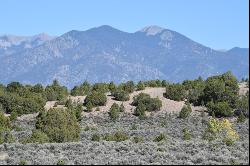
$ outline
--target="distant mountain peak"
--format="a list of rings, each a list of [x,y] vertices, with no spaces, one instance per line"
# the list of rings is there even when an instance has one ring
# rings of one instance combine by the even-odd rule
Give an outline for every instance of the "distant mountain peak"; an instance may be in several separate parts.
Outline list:
[[[102,25],[94,28],[92,28],[86,31],[98,30],[99,32],[100,30],[103,31],[121,31],[109,25]]]
[[[118,83],[130,80],[137,81],[141,80],[164,79],[173,82],[180,82],[187,79],[193,79],[199,76],[203,78],[231,70],[238,78],[244,78],[248,76],[249,72],[249,49],[235,48],[225,52],[217,51],[202,45],[173,30],[163,28],[155,25],[146,27],[141,30],[134,33],[125,32],[107,25],[103,25],[86,30],[72,30],[50,41],[42,39],[48,35],[43,33],[36,36],[26,36],[21,37],[15,36],[9,36],[10,41],[0,37],[0,82],[6,84],[12,81],[19,81],[23,83],[41,83],[46,85],[56,79],[65,86],[70,87],[82,83],[85,79],[91,83],[112,81]]]
[[[165,29],[156,25],[152,25],[150,26],[145,27],[139,31],[142,32],[143,32],[147,34],[148,35],[155,35],[162,32],[162,31]]]

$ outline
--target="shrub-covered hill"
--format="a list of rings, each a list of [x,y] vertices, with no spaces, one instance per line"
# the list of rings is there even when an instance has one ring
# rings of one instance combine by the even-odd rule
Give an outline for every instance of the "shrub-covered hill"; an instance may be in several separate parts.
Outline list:
[[[92,85],[87,82],[75,87],[69,92],[67,88],[61,85],[55,80],[52,84],[45,87],[39,84],[33,85],[23,85],[18,82],[13,82],[7,85],[0,85],[0,164],[112,164],[247,164],[249,160],[249,103],[248,80],[239,81],[228,71],[222,75],[212,76],[205,80],[201,78],[194,80],[188,80],[175,84],[160,80],[142,81],[137,84],[131,81],[117,85],[112,82],[108,83],[97,83]]]

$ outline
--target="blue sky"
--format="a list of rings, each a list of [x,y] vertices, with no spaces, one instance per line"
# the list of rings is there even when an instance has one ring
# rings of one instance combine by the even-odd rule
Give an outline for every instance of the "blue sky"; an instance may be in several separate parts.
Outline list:
[[[44,32],[53,35],[60,35],[71,30],[85,30],[102,25],[110,25],[123,31],[130,32],[134,32],[148,25],[156,25],[176,31],[200,43],[215,49],[229,49],[235,46],[244,47],[248,47],[249,43],[249,14],[248,0],[0,0],[0,18],[1,22],[0,29],[0,35],[6,34],[27,35],[32,35]]]

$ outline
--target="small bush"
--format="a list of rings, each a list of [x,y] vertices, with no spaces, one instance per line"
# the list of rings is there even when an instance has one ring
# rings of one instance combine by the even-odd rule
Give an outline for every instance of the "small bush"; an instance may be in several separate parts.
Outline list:
[[[0,144],[7,143],[14,143],[16,139],[15,138],[11,133],[9,129],[5,129],[7,130],[0,130]]]
[[[50,142],[59,142],[59,143],[63,142],[67,142],[78,141],[80,138],[80,127],[77,121],[76,117],[70,110],[58,109],[50,109],[50,110],[46,112],[42,112],[38,115],[36,125],[36,129],[38,129],[45,133],[49,138]]]
[[[57,165],[65,165],[65,161],[61,159],[59,161],[58,159]]]
[[[27,165],[27,161],[25,160],[20,160],[19,165]]]
[[[46,134],[39,130],[33,130],[32,133],[32,135],[28,137],[21,140],[21,143],[25,144],[28,143],[40,143],[40,144],[49,142],[49,138]]]
[[[172,100],[179,101],[183,101],[185,98],[187,94],[187,93],[183,85],[179,84],[174,84],[172,85],[170,84],[166,86],[166,92],[164,94],[165,97]]]
[[[208,111],[211,116],[214,112],[215,117],[229,117],[233,115],[233,110],[227,102],[220,102],[216,103],[210,102],[207,104]]]
[[[135,117],[136,116],[143,117],[145,116],[146,106],[142,103],[140,103],[136,108],[134,112]]]
[[[186,128],[184,128],[183,131],[183,140],[190,140],[191,139],[191,135],[188,129]]]
[[[138,91],[146,89],[145,88],[145,86],[143,82],[142,81],[138,81],[140,82],[137,84],[137,89]]]
[[[81,116],[82,112],[82,105],[81,104],[77,104],[77,106],[74,106],[71,108],[72,112],[75,116],[78,121],[81,121],[82,119],[82,114]]]
[[[0,130],[5,130],[11,128],[11,123],[9,117],[6,117],[3,112],[0,112]]]
[[[103,83],[95,83],[93,86],[92,90],[97,92],[100,93],[105,93],[109,91],[109,84]]]
[[[91,102],[88,102],[86,105],[86,112],[91,112],[94,106],[93,105]]]
[[[183,106],[179,114],[179,118],[180,118],[184,119],[188,117],[192,111],[190,104],[188,102],[188,104]]]
[[[117,103],[113,103],[113,104],[110,109],[109,111],[109,115],[112,121],[113,120],[114,121],[118,119],[119,118],[120,108],[118,104]]]
[[[218,138],[222,138],[223,142],[224,142],[229,146],[234,144],[239,138],[238,134],[236,132],[232,127],[232,124],[228,121],[230,120],[224,119],[221,120],[213,118],[208,121],[207,127],[203,136],[203,139],[205,139],[210,141],[214,140]]]
[[[246,118],[244,114],[242,113],[244,112],[241,112],[237,119],[238,124],[239,123],[241,123],[245,122]]]
[[[120,106],[120,112],[125,112],[125,108],[123,104],[123,102]]]
[[[18,116],[18,113],[16,111],[12,111],[14,112],[11,112],[10,119],[12,121],[16,120]]]
[[[118,89],[116,90],[111,94],[115,97],[115,100],[122,101],[128,101],[129,99],[129,93],[128,92],[123,90]]]
[[[91,141],[95,141],[99,142],[101,138],[99,134],[93,134],[91,138]]]
[[[95,111],[99,112],[100,110],[100,108],[98,106]]]
[[[84,101],[85,105],[87,106],[88,103],[92,105],[93,107],[100,106],[105,106],[107,101],[107,98],[105,94],[100,92],[95,91],[94,90],[91,94],[87,95]]]
[[[73,106],[72,100],[71,99],[67,99],[65,103],[65,107],[68,107],[66,108],[71,109]]]
[[[130,81],[126,82],[124,85],[124,83],[120,85],[120,89],[121,88],[125,91],[129,93],[130,93],[134,92],[135,88],[134,82],[133,81]]]
[[[114,141],[119,142],[124,141],[130,138],[128,136],[126,133],[119,131],[114,134],[107,134],[104,136],[104,140],[109,141]]]
[[[82,130],[87,131],[92,130],[96,130],[96,128],[92,126],[87,126]]]
[[[162,101],[160,99],[156,98],[151,98],[148,94],[142,93],[140,93],[140,94],[134,97],[134,102],[133,100],[132,105],[137,106],[134,113],[136,116],[140,116],[144,117],[145,115],[145,111],[150,111],[148,112],[155,111],[159,111],[162,106]]]
[[[156,142],[165,141],[167,138],[165,134],[164,133],[160,133],[160,135],[156,136],[153,141]]]

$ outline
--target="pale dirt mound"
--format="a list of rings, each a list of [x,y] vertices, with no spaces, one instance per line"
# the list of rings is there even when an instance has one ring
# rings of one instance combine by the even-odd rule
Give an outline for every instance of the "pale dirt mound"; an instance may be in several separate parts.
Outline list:
[[[139,94],[140,93],[146,93],[150,95],[150,96],[154,98],[157,97],[162,101],[162,107],[160,112],[179,112],[183,106],[184,105],[184,101],[180,101],[180,102],[167,99],[163,96],[164,91],[165,93],[165,88],[151,88],[147,87],[145,90],[137,91],[134,92],[130,94],[130,100],[128,101],[116,101],[113,96],[110,96],[110,93],[106,93],[107,97],[107,102],[106,106],[100,106],[99,109],[100,107],[100,112],[98,112],[97,112],[94,110],[98,107],[93,108],[94,111],[89,113],[84,113],[85,115],[88,114],[95,115],[100,113],[101,112],[104,112],[108,111],[111,107],[113,103],[117,103],[119,105],[123,104],[125,108],[125,112],[132,113],[134,112],[135,106],[130,105],[133,101],[133,97]],[[79,98],[82,103],[83,101],[86,96],[77,96],[74,98],[76,102]]]
[[[44,107],[46,111],[49,110],[49,109],[54,107],[54,106],[57,101],[47,101]]]
[[[244,83],[239,83],[239,89],[240,87],[239,91],[239,95],[244,95],[248,92],[246,91],[249,91],[249,87],[248,89],[246,82],[242,82]]]
[[[144,89],[146,90],[136,91],[130,94],[130,100],[128,101],[117,101],[113,99],[115,98],[109,94],[111,93],[106,93],[107,99],[107,101],[106,106],[99,106],[100,110],[101,111],[97,112],[94,110],[98,107],[94,107],[92,112],[88,113],[84,112],[83,114],[87,114],[94,115],[101,113],[99,112],[104,112],[108,111],[111,107],[113,103],[117,103],[119,105],[123,104],[125,108],[125,112],[132,113],[134,112],[135,106],[130,105],[133,101],[133,97],[139,94],[140,93],[144,93],[148,94],[152,97],[154,98],[158,97],[162,102],[162,106],[161,111],[157,112],[159,113],[166,112],[179,112],[184,105],[184,101],[176,101],[165,98],[163,95],[165,92],[165,88],[152,88],[148,87]],[[74,102],[83,103],[86,96],[70,96],[67,98],[69,98]],[[52,108],[56,102],[57,101],[50,101],[46,103],[45,108],[47,110],[50,108]],[[194,111],[202,110],[205,108],[201,107],[195,107],[191,106]],[[59,105],[58,104],[57,108],[63,108],[63,106]],[[86,108],[84,107],[83,107],[84,109]]]
[[[17,120],[22,121],[28,121],[35,120],[35,119],[38,115],[40,113],[34,113],[32,114],[25,114],[18,117],[17,116]]]
[[[87,97],[85,96],[68,96],[68,99],[71,99],[73,103],[74,102],[79,103],[83,103],[85,98]]]

